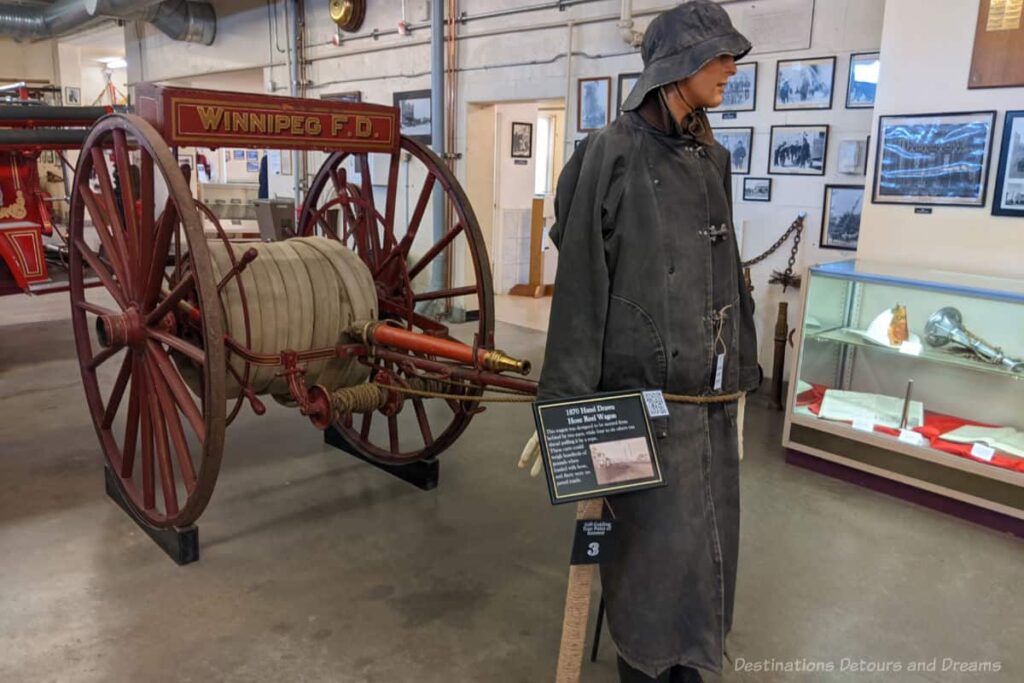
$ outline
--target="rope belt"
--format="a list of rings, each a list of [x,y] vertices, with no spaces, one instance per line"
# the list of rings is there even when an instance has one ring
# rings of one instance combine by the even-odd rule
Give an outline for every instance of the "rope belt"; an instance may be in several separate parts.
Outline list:
[[[495,403],[529,403],[535,401],[535,397],[524,395],[485,396],[470,396],[391,385],[373,383],[362,386],[379,388],[419,397],[437,398],[478,403],[484,402]],[[666,393],[663,394],[664,399],[669,402],[688,404],[717,404],[737,401],[744,396],[744,392],[734,392],[726,394],[704,395],[686,395]]]

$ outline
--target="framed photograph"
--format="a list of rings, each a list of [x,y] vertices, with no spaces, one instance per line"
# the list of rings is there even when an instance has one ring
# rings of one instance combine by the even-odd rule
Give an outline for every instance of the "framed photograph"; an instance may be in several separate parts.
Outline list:
[[[799,110],[830,109],[832,105],[834,78],[836,59],[835,56],[811,59],[780,60],[777,64],[774,110]]]
[[[398,92],[393,94],[393,106],[399,109],[401,134],[428,145],[432,138],[431,90],[425,90]]]
[[[69,86],[65,86],[64,90],[65,96],[65,105],[81,105],[81,92],[79,87]]]
[[[511,156],[514,158],[530,158],[532,154],[533,123],[512,122],[512,138]]]
[[[850,60],[846,101],[846,108],[852,109],[859,108],[872,108],[875,103],[876,93],[880,70],[879,52],[851,54]]]
[[[619,74],[618,79],[618,93],[617,116],[622,114],[622,107],[626,99],[631,92],[641,74],[639,72],[635,73],[627,73]]]
[[[725,86],[722,104],[718,107],[710,111],[710,113],[737,112],[755,111],[756,106],[757,62],[735,64],[737,71],[728,81]]]
[[[322,94],[320,99],[324,100],[346,102],[358,103],[362,102],[362,95],[361,91],[348,91],[345,92]]]
[[[841,185],[825,184],[821,231],[819,244],[821,248],[852,250],[857,249],[865,188],[861,185]]]
[[[1005,115],[999,166],[997,172],[995,193],[992,210],[992,215],[1024,217],[1024,109],[1015,111],[1007,111]]]
[[[829,129],[829,125],[778,125],[771,127],[768,170],[768,174],[787,175],[824,175]]]
[[[609,123],[611,77],[599,77],[597,78],[582,78],[578,80],[577,123],[577,131],[582,132],[598,131]]]
[[[878,203],[924,204],[981,207],[985,205],[989,164],[995,118],[995,111],[881,116],[879,120],[872,201]]]
[[[854,175],[866,175],[866,163],[868,144],[868,140],[854,139],[844,139],[839,142],[838,147],[838,156],[837,169],[839,173]]]
[[[772,178],[748,178],[743,178],[743,201],[752,201],[771,202],[771,196]]]
[[[750,173],[751,159],[751,150],[753,131],[752,127],[721,127],[712,129],[715,140],[730,152],[731,164],[731,170],[734,175],[746,175]]]

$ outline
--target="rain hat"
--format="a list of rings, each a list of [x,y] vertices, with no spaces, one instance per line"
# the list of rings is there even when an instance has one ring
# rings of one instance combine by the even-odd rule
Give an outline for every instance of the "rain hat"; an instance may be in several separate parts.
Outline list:
[[[622,107],[624,112],[638,108],[651,90],[690,77],[712,60],[723,55],[731,55],[738,60],[748,53],[752,46],[748,39],[734,28],[726,11],[710,0],[691,0],[655,17],[646,30],[641,53],[644,64],[644,70]]]

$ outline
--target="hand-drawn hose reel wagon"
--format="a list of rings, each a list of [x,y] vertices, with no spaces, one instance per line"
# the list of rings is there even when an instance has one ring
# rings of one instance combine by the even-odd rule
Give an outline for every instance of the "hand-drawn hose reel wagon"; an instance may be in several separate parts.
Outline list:
[[[44,191],[40,176],[39,160],[43,154],[51,154],[63,164],[66,195],[72,168],[63,153],[80,147],[85,139],[88,128],[100,117],[112,111],[110,107],[70,107],[45,105],[33,100],[24,100],[0,105],[0,295],[24,292],[41,293],[67,290],[63,283],[52,278],[47,263],[48,251],[44,238],[55,234],[65,243],[66,237],[54,219],[53,203],[63,201],[64,197],[53,197]],[[62,261],[66,256],[66,244],[56,244],[51,246]]]
[[[136,90],[137,114],[112,114],[97,121],[85,141],[74,179],[70,220],[72,320],[88,405],[106,460],[108,485],[136,520],[151,528],[180,530],[193,524],[209,502],[221,465],[225,429],[245,403],[262,415],[266,396],[298,409],[320,429],[329,429],[347,451],[386,467],[431,461],[455,441],[475,414],[484,388],[535,394],[535,383],[502,373],[528,374],[530,364],[495,350],[491,273],[477,220],[457,180],[433,151],[399,133],[399,112],[391,107],[141,85]],[[314,179],[300,210],[295,236],[275,243],[230,239],[211,212],[194,198],[172,151],[180,146],[310,150],[330,153]],[[451,329],[425,309],[441,300],[457,300],[480,312],[468,344],[454,340]],[[437,237],[420,227],[435,194],[450,206],[453,227]],[[429,276],[436,267],[463,261],[462,285]],[[87,291],[81,281],[85,267],[98,276],[103,287]],[[139,182],[114,185],[113,177],[137,177]],[[387,177],[387,187],[374,190],[374,178]]]

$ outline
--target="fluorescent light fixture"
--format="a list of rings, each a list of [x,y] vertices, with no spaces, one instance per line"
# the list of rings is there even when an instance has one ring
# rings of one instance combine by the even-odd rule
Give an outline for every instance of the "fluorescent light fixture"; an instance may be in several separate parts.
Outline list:
[[[854,64],[854,79],[859,82],[877,84],[879,79],[880,69],[880,61],[876,61],[866,64]]]
[[[113,69],[120,68],[126,68],[127,64],[126,60],[122,57],[107,57],[96,60],[105,64],[109,68]]]

